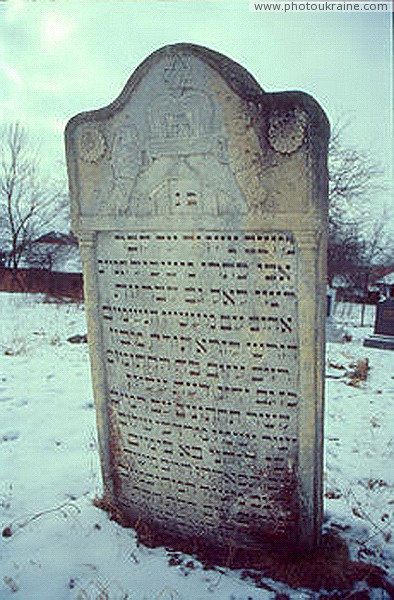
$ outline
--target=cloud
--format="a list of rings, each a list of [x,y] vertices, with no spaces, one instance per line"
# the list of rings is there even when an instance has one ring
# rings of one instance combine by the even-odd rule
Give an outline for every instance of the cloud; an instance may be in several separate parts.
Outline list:
[[[0,69],[5,75],[5,76],[15,84],[19,86],[21,86],[23,82],[21,77],[19,73],[15,68],[10,65],[6,64],[0,64]]]
[[[67,40],[73,29],[73,24],[71,20],[66,18],[59,12],[52,11],[45,14],[43,18],[42,33],[42,40],[44,45],[50,45],[48,46],[56,45]]]
[[[21,120],[21,107],[19,103],[16,99],[11,99],[0,102],[0,122],[4,123],[12,121],[16,121]]]
[[[24,0],[9,0],[5,5],[5,20],[9,23],[15,22],[20,16],[23,12],[25,3]]]
[[[64,89],[62,84],[60,82],[56,82],[52,80],[37,80],[31,82],[31,88],[40,92],[46,92],[49,94],[56,94],[60,93]]]

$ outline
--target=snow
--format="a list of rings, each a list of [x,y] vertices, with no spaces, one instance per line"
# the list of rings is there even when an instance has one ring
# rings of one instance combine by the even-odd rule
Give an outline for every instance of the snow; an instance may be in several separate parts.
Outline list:
[[[379,284],[394,285],[394,271],[386,275],[382,278],[377,281],[376,283]]]
[[[319,596],[307,590],[292,590],[284,584],[266,579],[267,589],[258,588],[241,578],[239,571],[220,568],[207,570],[194,558],[181,555],[180,560],[164,548],[149,549],[138,544],[133,530],[121,528],[91,502],[102,493],[87,344],[71,344],[66,338],[86,332],[83,305],[68,303],[49,303],[39,296],[1,293],[0,298],[0,319],[2,326],[0,345],[0,532],[0,599],[47,600],[122,600],[266,600],[275,598],[275,593],[287,593],[292,599],[305,600]],[[359,305],[337,304],[336,319],[351,332],[352,342],[327,345],[325,453],[325,526],[336,529],[348,540],[353,559],[369,560],[392,573],[394,565],[394,545],[390,530],[393,522],[393,475],[394,439],[392,429],[394,410],[394,374],[392,370],[393,351],[362,347],[362,341],[372,330],[374,307],[367,307],[367,327],[359,327]],[[366,381],[352,379],[358,360],[367,358],[370,363]],[[377,598],[387,598],[386,592],[379,591]]]
[[[363,347],[362,342],[373,330],[375,306],[367,306],[367,327],[359,327],[361,305],[337,304],[336,318],[351,331],[352,342],[344,344],[327,344],[325,436],[326,503],[325,510],[327,524],[346,530],[343,534],[350,543],[353,558],[368,559],[393,572],[394,560],[394,547],[392,533],[394,498],[393,494],[394,482],[394,439],[392,426],[394,413],[394,375],[392,351]],[[349,385],[352,379],[346,373],[352,371],[358,359],[368,359],[369,367],[367,380],[355,386]],[[332,495],[336,498],[326,498]]]

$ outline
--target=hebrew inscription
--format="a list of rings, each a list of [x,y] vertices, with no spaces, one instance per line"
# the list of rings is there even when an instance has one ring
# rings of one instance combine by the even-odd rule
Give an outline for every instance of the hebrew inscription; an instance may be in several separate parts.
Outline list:
[[[324,263],[327,181],[326,160],[328,128],[325,116],[313,99],[301,93],[266,94],[244,69],[227,58],[200,47],[180,44],[156,51],[136,71],[117,100],[107,108],[75,116],[66,127],[66,144],[74,231],[79,235],[83,265],[89,340],[105,498],[123,520],[137,528],[143,522],[156,535],[225,548],[285,544],[311,550],[318,543],[322,518],[322,449],[325,282]]]
[[[296,522],[295,507],[278,498],[291,481],[296,465],[299,391],[296,274],[296,248],[291,235],[281,233],[213,232],[198,234],[192,232],[101,234],[98,243],[97,266],[110,411],[119,437],[119,498],[127,507],[140,506],[157,521],[172,521],[178,512],[177,527],[198,534],[220,531],[221,536],[254,522],[272,535],[288,533]]]

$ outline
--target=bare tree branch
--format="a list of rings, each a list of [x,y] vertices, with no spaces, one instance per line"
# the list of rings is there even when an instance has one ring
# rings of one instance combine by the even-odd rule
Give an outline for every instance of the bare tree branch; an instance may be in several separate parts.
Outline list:
[[[383,176],[384,172],[381,166],[369,152],[358,149],[346,144],[344,140],[347,127],[349,123],[341,119],[334,124],[329,147],[329,198],[330,202],[329,217],[328,263],[329,282],[336,275],[340,275],[350,283],[356,284],[360,274],[362,257],[365,256],[366,248],[371,242],[373,235],[371,228],[371,202],[375,195],[384,191]],[[366,231],[365,223],[369,223],[369,231]],[[385,225],[383,222],[382,234]]]
[[[0,130],[1,143],[0,148],[0,248],[7,266],[17,269],[21,261],[34,246],[42,235],[55,228],[60,215],[67,210],[66,194],[59,185],[53,182],[43,182],[39,176],[39,162],[37,149],[29,138],[25,129],[18,123],[13,123]]]

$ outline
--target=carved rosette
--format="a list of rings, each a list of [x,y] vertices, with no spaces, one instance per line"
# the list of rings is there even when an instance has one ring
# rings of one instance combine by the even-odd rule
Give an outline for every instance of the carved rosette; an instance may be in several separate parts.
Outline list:
[[[78,141],[78,145],[79,155],[82,161],[89,163],[97,163],[101,161],[105,154],[107,149],[107,146],[105,138],[102,132],[94,125],[85,125],[81,132]]]
[[[268,131],[268,140],[271,147],[276,151],[282,154],[291,154],[300,148],[304,142],[306,136],[307,116],[305,112],[299,109],[295,109],[281,114],[278,110],[272,114],[269,120]]]

